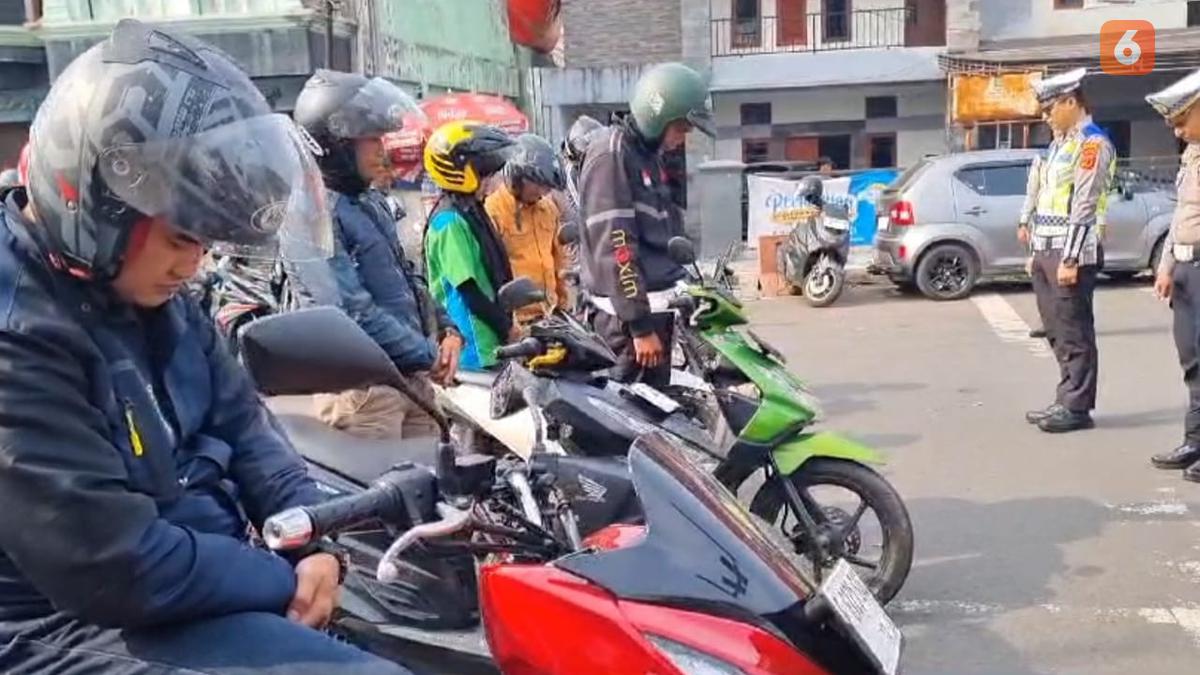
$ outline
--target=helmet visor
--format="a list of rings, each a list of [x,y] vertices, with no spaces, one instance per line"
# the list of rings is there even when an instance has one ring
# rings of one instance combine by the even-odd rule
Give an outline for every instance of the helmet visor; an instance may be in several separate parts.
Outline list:
[[[225,254],[254,258],[276,258],[282,255],[299,260],[328,258],[333,252],[331,217],[325,203],[325,191],[318,167],[293,123],[284,115],[272,114],[234,121],[193,136],[111,146],[100,154],[97,169],[109,189],[126,204],[148,216],[162,218],[176,229]]]
[[[382,77],[375,77],[365,85],[345,104],[328,118],[328,129],[333,135],[346,139],[377,137],[403,128],[406,114],[415,115],[417,120],[424,120],[424,115],[414,99],[397,86]]]
[[[686,119],[693,127],[710,138],[716,138],[716,125],[711,111],[706,108],[704,109],[694,109],[688,112]]]

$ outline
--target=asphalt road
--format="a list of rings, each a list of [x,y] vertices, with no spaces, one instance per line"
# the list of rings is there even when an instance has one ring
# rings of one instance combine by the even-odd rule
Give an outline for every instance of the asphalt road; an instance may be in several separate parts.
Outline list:
[[[910,578],[891,610],[908,639],[903,668],[910,675],[1037,675],[1050,673],[1167,675],[1200,673],[1200,486],[1149,466],[1148,455],[1176,444],[1181,435],[1185,394],[1170,334],[1170,314],[1144,283],[1104,284],[1096,295],[1101,361],[1100,401],[1094,430],[1059,436],[1045,435],[1022,420],[1025,411],[1051,402],[1058,369],[1045,345],[1024,335],[1037,315],[1029,287],[984,288],[969,300],[940,304],[880,286],[852,287],[834,308],[812,310],[796,297],[750,302],[755,331],[787,354],[791,368],[811,383],[826,407],[825,427],[843,431],[890,453],[890,464],[883,470],[906,498],[916,531],[916,561]]]

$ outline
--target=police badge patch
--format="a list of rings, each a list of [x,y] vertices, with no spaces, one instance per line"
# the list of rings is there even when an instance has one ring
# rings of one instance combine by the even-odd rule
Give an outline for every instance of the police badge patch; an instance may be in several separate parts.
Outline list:
[[[1089,141],[1083,145],[1080,162],[1081,168],[1085,170],[1092,170],[1096,167],[1100,145],[1098,141]]]

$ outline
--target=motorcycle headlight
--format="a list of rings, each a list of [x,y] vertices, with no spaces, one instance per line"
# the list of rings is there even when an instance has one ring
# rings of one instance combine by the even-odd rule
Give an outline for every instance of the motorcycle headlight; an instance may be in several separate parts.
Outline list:
[[[681,643],[657,635],[645,634],[646,638],[683,673],[687,675],[745,675],[744,671],[733,665]]]

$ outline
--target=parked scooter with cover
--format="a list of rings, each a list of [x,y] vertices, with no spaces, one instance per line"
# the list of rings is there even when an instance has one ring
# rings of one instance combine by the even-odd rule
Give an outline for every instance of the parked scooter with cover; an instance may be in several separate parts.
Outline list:
[[[833,304],[843,292],[846,280],[846,268],[850,247],[850,221],[852,217],[851,204],[842,200],[824,198],[821,178],[809,176],[801,180],[797,190],[797,198],[806,200],[808,207],[780,250],[777,260],[778,270],[782,278],[794,291],[802,294],[808,304],[814,307],[825,307]]]

